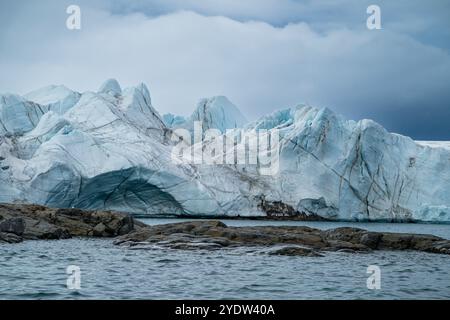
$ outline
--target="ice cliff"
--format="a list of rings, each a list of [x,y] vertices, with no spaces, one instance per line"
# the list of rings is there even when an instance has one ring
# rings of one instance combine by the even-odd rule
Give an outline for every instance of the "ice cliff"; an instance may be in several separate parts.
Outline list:
[[[390,133],[374,121],[364,120],[358,122],[345,120],[328,109],[319,109],[303,105],[275,112],[249,124],[236,107],[223,97],[202,100],[188,119],[167,115],[161,117],[152,104],[149,91],[145,85],[122,89],[116,80],[109,80],[96,92],[78,93],[62,86],[50,86],[23,96],[8,94],[0,95],[0,202],[36,203],[56,207],[74,207],[86,209],[109,209],[144,214],[160,214],[214,216],[260,216],[281,214],[306,218],[321,217],[334,220],[377,220],[399,221],[412,220],[450,222],[450,150],[435,143],[418,143],[407,137]],[[280,136],[279,153],[279,170],[272,176],[261,175],[257,165],[195,164],[172,158],[174,128],[192,129],[193,121],[202,121],[204,129],[215,128],[223,133],[228,129],[244,127],[248,130],[277,130]]]

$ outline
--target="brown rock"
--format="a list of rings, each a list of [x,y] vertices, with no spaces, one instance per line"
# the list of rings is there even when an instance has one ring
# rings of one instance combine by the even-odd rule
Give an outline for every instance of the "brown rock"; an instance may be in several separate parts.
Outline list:
[[[371,249],[377,249],[382,236],[381,234],[373,232],[367,232],[361,235],[360,242],[361,244],[366,246],[370,248]]]
[[[379,248],[381,249],[402,250],[411,249],[413,248],[412,243],[413,236],[409,234],[386,233],[383,233],[379,244]]]
[[[0,222],[0,232],[8,233],[12,233],[16,235],[20,236],[24,233],[25,227],[25,223],[24,219],[20,218],[12,218],[8,219],[5,219],[1,221]]]
[[[66,239],[75,236],[84,236],[113,237],[126,234],[134,230],[134,220],[130,215],[115,212],[105,211],[85,211],[77,209],[54,209],[36,205],[0,204],[0,215],[3,219],[0,220],[0,232],[14,232],[20,235],[25,239],[29,240],[42,239]],[[138,228],[142,229],[143,225],[140,223]]]
[[[370,248],[362,244],[357,243],[353,243],[345,241],[337,240],[328,240],[328,246],[324,249],[331,251],[335,251],[350,250],[355,252],[362,251],[370,251]]]
[[[153,226],[148,226],[133,219],[130,215],[107,211],[85,211],[77,209],[54,209],[32,205],[14,205],[0,204],[0,241],[11,243],[34,239],[65,239],[75,236],[120,237],[116,239],[115,244],[138,248],[149,247],[155,245],[186,250],[203,249],[213,249],[240,246],[263,246],[290,245],[274,254],[288,255],[315,255],[318,251],[332,251],[359,252],[372,250],[414,250],[444,254],[450,254],[450,241],[430,235],[371,232],[356,228],[339,228],[325,231],[303,226],[270,226],[248,227],[229,227],[219,221],[196,221]]]
[[[317,253],[317,251],[364,252],[372,250],[416,250],[430,252],[450,254],[450,241],[434,236],[371,232],[356,228],[340,228],[324,231],[313,228],[298,226],[228,227],[221,222],[211,221],[196,221],[192,222],[179,223],[157,226],[149,226],[130,233],[117,239],[115,243],[131,246],[135,243],[142,247],[146,244],[155,244],[172,248],[191,250],[198,248],[216,248],[230,246],[271,246],[283,244],[291,244],[296,246],[276,250],[270,254],[291,255],[307,255],[311,252]]]
[[[4,242],[9,243],[19,243],[23,241],[23,238],[13,233],[6,233],[0,232],[0,243]]]
[[[102,223],[98,223],[93,229],[93,236],[100,237],[107,236],[106,230],[106,226]]]

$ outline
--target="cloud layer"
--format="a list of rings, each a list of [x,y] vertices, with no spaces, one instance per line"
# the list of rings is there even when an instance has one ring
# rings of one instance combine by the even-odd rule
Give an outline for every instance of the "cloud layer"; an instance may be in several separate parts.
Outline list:
[[[238,1],[229,0],[201,6],[198,1],[135,1],[131,6],[119,0],[112,5],[98,1],[95,6],[82,1],[82,31],[70,31],[65,28],[65,9],[70,2],[42,2],[41,7],[23,0],[16,4],[0,8],[0,91],[23,93],[51,83],[64,84],[77,90],[95,90],[105,78],[115,77],[124,85],[133,85],[143,81],[149,85],[155,106],[162,113],[169,112],[188,115],[201,96],[226,95],[251,119],[280,108],[304,102],[314,105],[328,107],[353,119],[374,118],[390,130],[422,139],[450,139],[450,89],[450,56],[445,44],[438,38],[446,36],[442,29],[436,39],[426,35],[437,25],[446,24],[436,14],[436,20],[429,16],[413,20],[409,28],[402,19],[385,23],[382,30],[370,31],[365,28],[365,6],[360,12],[347,0],[333,11],[343,15],[327,19],[326,11],[333,7],[331,0],[299,3],[291,0],[273,1]],[[435,8],[446,6],[437,0]]]

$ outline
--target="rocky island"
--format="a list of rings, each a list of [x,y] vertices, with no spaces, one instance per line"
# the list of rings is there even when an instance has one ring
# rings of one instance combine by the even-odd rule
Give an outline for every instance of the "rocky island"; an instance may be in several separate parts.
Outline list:
[[[268,249],[268,254],[277,255],[318,256],[330,251],[338,251],[352,253],[376,250],[414,250],[433,253],[450,254],[450,241],[433,235],[405,234],[401,233],[371,232],[363,229],[346,227],[327,230],[321,230],[304,226],[273,226],[229,227],[221,221],[201,220],[153,226],[149,226],[136,220],[128,214],[109,211],[86,211],[78,209],[53,209],[36,205],[21,205],[1,204],[0,209],[0,243],[15,243],[27,240],[40,240],[67,239],[73,237],[106,237],[115,238],[113,244],[134,249],[147,249],[156,248],[186,250],[213,250],[243,247],[259,247]]]
[[[162,225],[150,226],[133,231],[115,240],[116,245],[140,248],[164,247],[172,249],[193,250],[205,249],[209,250],[233,247],[253,247],[257,246],[271,248],[268,254],[283,255],[295,255],[318,256],[327,251],[340,251],[352,253],[361,252],[367,252],[373,250],[414,250],[435,253],[450,254],[450,241],[433,235],[406,234],[400,233],[371,232],[363,229],[346,227],[327,230],[323,230],[302,226],[264,226],[242,227],[230,227],[219,221],[194,221]]]

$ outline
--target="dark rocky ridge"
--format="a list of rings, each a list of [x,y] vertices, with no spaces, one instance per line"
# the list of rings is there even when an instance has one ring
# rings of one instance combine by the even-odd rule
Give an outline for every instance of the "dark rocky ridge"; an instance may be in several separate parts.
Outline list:
[[[176,249],[192,250],[205,249],[218,249],[230,247],[243,247],[256,246],[274,248],[269,254],[318,256],[327,251],[364,252],[375,250],[413,250],[444,254],[450,254],[450,240],[431,235],[371,232],[362,229],[345,227],[325,231],[304,226],[269,226],[247,227],[229,227],[218,221],[195,221],[155,226],[151,226],[134,231],[115,240],[115,244],[135,248],[151,248],[155,246]]]
[[[127,214],[108,211],[85,211],[77,209],[53,209],[36,205],[0,204],[0,242],[15,243],[25,240],[56,239],[67,239],[73,237],[117,237],[114,244],[136,249],[158,248],[189,250],[208,250],[238,247],[250,247],[269,248],[269,254],[284,255],[320,256],[326,251],[365,252],[373,250],[413,250],[450,255],[450,240],[431,235],[372,232],[363,229],[346,227],[328,230],[321,230],[303,226],[274,226],[230,227],[219,221],[196,221],[153,226],[146,225]]]
[[[107,211],[84,211],[77,209],[54,209],[36,205],[0,204],[0,242],[16,243],[24,240],[55,239],[66,239],[77,236],[84,237],[114,237],[123,235],[138,228],[144,224],[135,221],[130,215]]]

